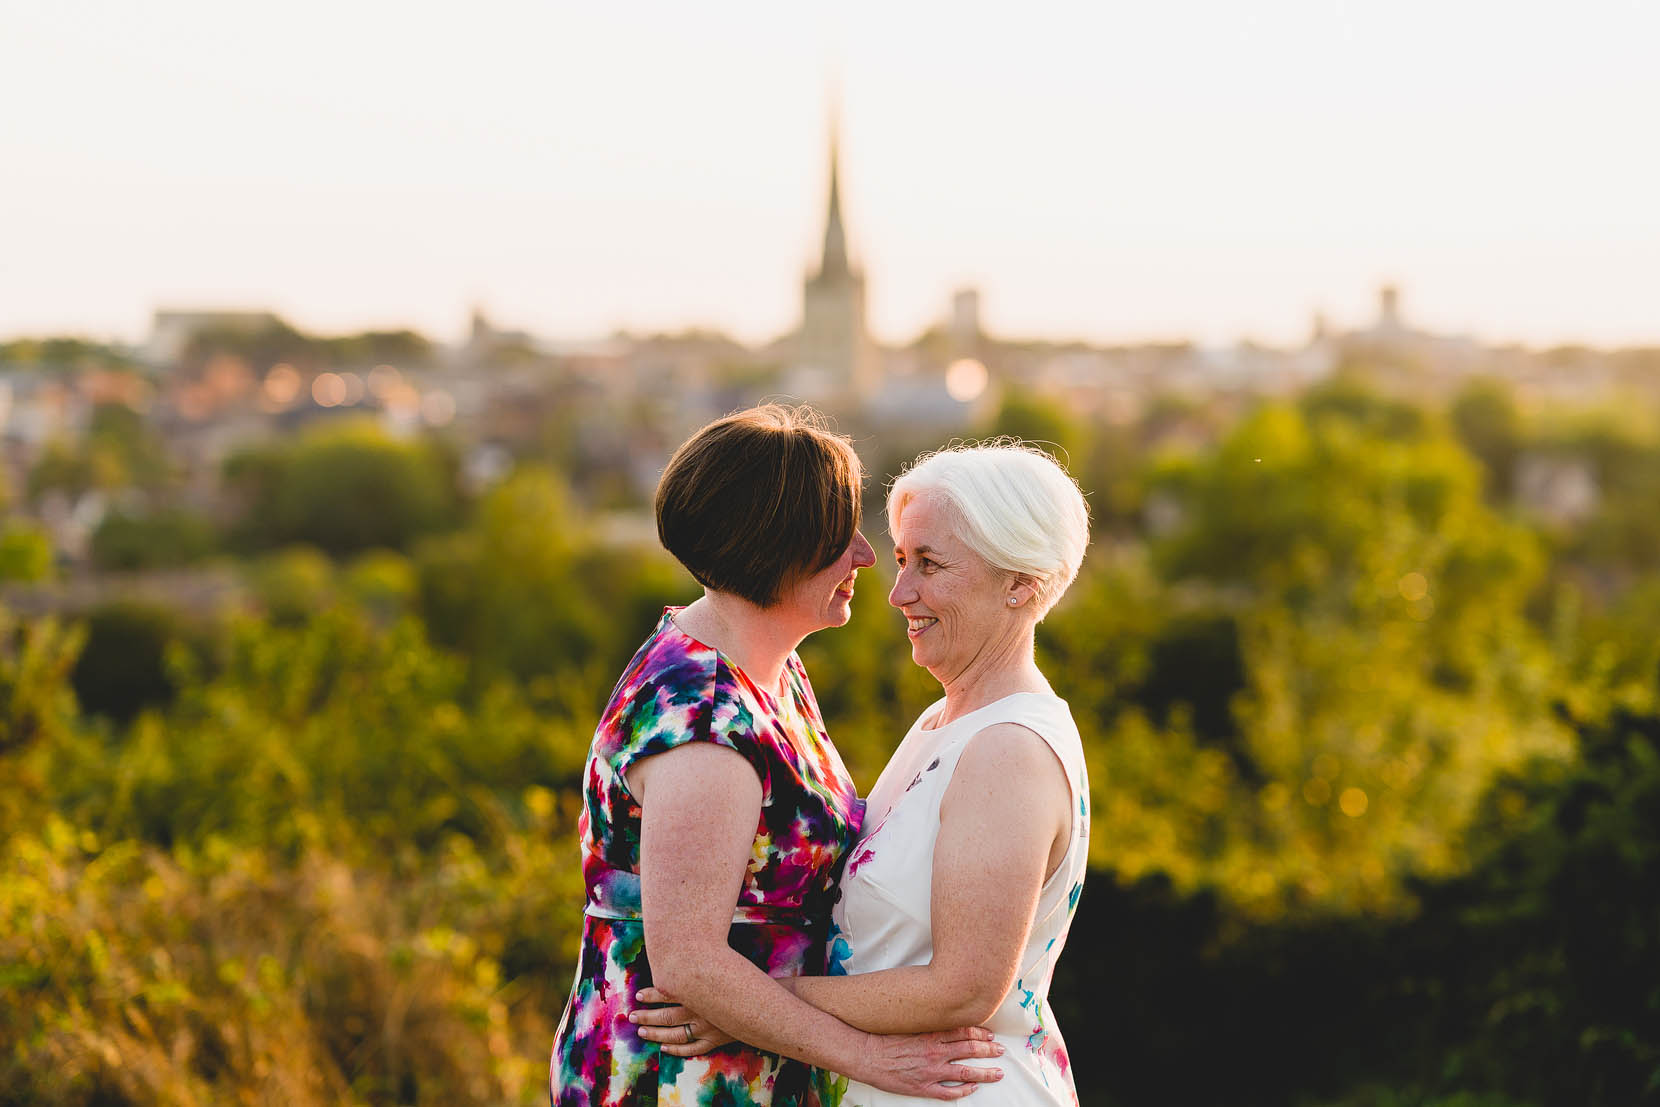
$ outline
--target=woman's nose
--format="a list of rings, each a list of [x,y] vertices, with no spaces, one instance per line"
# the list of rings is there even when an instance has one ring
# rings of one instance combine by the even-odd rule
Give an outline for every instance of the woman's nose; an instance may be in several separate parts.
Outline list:
[[[853,567],[857,569],[872,566],[875,562],[875,557],[873,549],[863,535],[856,532],[853,547]]]

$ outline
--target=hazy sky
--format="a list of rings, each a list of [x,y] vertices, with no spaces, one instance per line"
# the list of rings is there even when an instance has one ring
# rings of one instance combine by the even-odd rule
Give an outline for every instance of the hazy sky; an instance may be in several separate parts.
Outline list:
[[[141,338],[154,306],[269,306],[307,330],[410,326],[453,340],[477,301],[501,324],[563,338],[701,324],[764,340],[797,322],[800,279],[822,235],[829,85],[841,85],[844,195],[852,245],[868,269],[871,323],[882,340],[905,340],[942,314],[954,286],[978,285],[989,330],[1021,336],[1300,340],[1317,308],[1343,326],[1369,321],[1380,281],[1398,281],[1407,317],[1435,329],[1530,342],[1660,343],[1660,0],[1349,2],[1341,0],[1015,4],[454,3],[0,0],[0,336],[68,332]]]

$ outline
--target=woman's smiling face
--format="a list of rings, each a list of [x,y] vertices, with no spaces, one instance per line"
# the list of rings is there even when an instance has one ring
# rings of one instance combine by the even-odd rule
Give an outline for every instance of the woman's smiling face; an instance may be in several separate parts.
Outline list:
[[[959,538],[961,524],[952,506],[937,495],[925,493],[906,502],[893,524],[898,575],[888,601],[905,614],[913,659],[947,686],[967,672],[978,658],[995,654],[1010,638],[1018,637],[1022,621],[1008,602],[1015,575],[993,570]]]
[[[820,629],[845,625],[849,620],[857,570],[874,565],[875,559],[873,549],[860,533],[855,531],[849,546],[830,566],[798,581],[787,589],[783,601],[802,622],[808,633]]]

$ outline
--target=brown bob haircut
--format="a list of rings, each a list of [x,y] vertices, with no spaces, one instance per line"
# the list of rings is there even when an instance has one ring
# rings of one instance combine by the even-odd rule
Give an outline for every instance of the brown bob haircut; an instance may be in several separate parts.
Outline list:
[[[676,451],[661,477],[654,502],[660,542],[704,587],[737,595],[763,608],[774,605],[786,585],[830,566],[850,545],[861,518],[861,467],[849,439],[826,429],[823,419],[811,408],[768,404],[731,415],[706,425]]]

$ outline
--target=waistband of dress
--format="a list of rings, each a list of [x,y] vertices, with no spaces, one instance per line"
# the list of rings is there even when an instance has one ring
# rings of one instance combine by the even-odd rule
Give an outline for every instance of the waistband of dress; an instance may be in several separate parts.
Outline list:
[[[739,905],[734,908],[732,919],[733,924],[764,925],[782,925],[800,928],[807,928],[824,923],[824,917],[802,910],[762,905]],[[585,916],[610,921],[643,922],[640,911],[587,902],[584,909]]]

